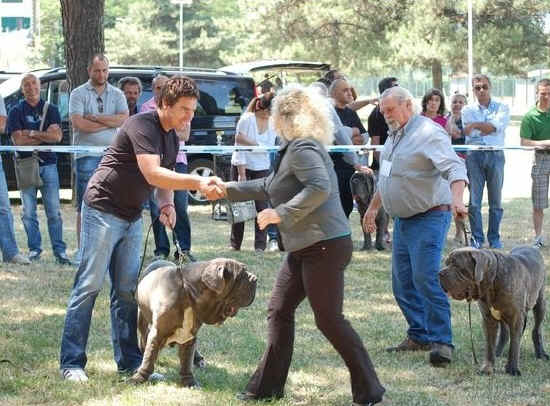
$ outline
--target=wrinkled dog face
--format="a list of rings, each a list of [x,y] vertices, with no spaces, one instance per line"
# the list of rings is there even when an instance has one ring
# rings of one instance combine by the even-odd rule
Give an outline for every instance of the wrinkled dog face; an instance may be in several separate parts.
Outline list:
[[[375,181],[374,176],[366,173],[357,172],[352,175],[350,179],[350,186],[351,192],[354,197],[354,199],[358,199],[366,205],[368,206],[374,194],[375,190]]]
[[[447,293],[455,300],[479,300],[479,285],[482,281],[484,277],[484,268],[488,265],[484,259],[485,254],[481,251],[473,248],[461,248],[452,251],[448,256],[445,262],[446,266],[440,271],[439,276],[442,288]]]
[[[229,317],[234,317],[240,308],[249,306],[253,301],[255,297],[257,280],[256,276],[248,272],[244,264],[231,259],[220,258],[210,261],[208,265],[202,270],[201,281],[206,287],[197,299],[197,304],[196,309],[199,316],[202,321],[207,324],[221,324]]]

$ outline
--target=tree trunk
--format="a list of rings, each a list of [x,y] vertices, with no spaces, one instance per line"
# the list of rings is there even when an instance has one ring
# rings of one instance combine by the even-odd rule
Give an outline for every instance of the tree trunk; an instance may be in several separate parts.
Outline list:
[[[442,66],[441,61],[437,59],[433,59],[431,67],[432,71],[432,83],[434,88],[438,89],[443,90],[442,70]]]
[[[104,7],[104,0],[60,0],[63,26],[63,32],[65,43],[65,55],[67,74],[67,78],[70,90],[78,86],[88,80],[87,65],[93,55],[104,52],[104,29],[103,25]]]

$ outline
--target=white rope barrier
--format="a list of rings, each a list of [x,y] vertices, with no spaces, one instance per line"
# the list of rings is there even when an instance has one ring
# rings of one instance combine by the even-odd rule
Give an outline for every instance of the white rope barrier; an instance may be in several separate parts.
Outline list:
[[[36,146],[18,146],[0,145],[0,151],[43,152],[70,153],[77,154],[90,154],[101,155],[109,146],[72,146],[58,145],[50,146],[46,145]],[[210,154],[219,155],[231,154],[234,150],[249,152],[278,152],[279,146],[244,146],[192,145],[180,146],[180,150],[190,154],[202,154],[206,153]],[[540,150],[545,150],[550,152],[550,149],[527,146],[498,146],[476,145],[453,145],[454,150],[459,151],[490,151],[513,150],[523,150],[527,151]],[[330,152],[356,152],[381,151],[384,146],[378,145],[335,145],[325,147]]]

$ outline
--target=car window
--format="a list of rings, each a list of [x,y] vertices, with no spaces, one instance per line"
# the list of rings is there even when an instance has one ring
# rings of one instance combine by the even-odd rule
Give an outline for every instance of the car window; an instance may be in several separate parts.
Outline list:
[[[69,96],[69,86],[67,80],[54,80],[50,82],[49,102],[57,105],[62,121],[68,120]]]
[[[254,95],[252,86],[246,86],[248,82],[236,79],[213,79],[196,79],[200,92],[200,98],[195,116],[208,115],[239,115],[246,110],[248,104]]]

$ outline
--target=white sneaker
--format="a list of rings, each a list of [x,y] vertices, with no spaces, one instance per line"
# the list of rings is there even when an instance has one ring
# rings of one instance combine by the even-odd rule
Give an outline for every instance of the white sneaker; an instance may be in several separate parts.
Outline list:
[[[81,383],[89,381],[88,380],[88,378],[84,370],[80,368],[67,368],[69,369],[65,369],[61,370],[61,374],[64,380]]]
[[[545,246],[543,237],[542,235],[540,236],[535,237],[533,244],[534,247],[537,248],[541,249],[542,248]]]
[[[22,254],[18,253],[8,261],[7,262],[9,263],[21,265],[28,265],[31,263],[29,259],[23,256]]]
[[[148,381],[153,383],[156,382],[161,382],[166,380],[164,379],[166,379],[164,375],[156,372],[154,372],[149,376]]]
[[[275,252],[279,251],[278,243],[277,241],[273,239],[268,242],[268,246],[267,251],[270,252]]]

